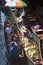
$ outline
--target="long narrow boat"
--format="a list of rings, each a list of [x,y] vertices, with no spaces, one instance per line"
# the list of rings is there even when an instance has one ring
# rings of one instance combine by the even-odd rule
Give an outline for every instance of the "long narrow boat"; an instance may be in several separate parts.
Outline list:
[[[28,16],[29,23],[27,24],[30,24],[31,30],[32,28],[33,36],[34,39],[38,45],[40,54],[42,65],[43,65],[43,21],[42,20],[36,11],[33,10]]]

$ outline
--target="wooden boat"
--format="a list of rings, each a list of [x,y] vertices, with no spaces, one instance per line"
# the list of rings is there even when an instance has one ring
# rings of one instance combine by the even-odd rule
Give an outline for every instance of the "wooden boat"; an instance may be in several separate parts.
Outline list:
[[[5,25],[4,29],[5,37],[6,47],[7,51],[6,49],[6,53],[8,60],[8,64],[11,63],[13,63],[11,65],[15,62],[14,61],[10,54],[9,53],[10,42],[8,41],[6,32],[5,31],[7,24],[7,22],[9,26],[12,26],[12,24],[10,25],[7,20],[5,23]],[[19,36],[18,33],[17,27],[14,25],[13,28],[14,26],[17,36]],[[18,39],[19,41],[19,38]],[[10,40],[10,39],[9,38],[9,40]]]
[[[32,30],[32,34],[34,39],[38,45],[40,54],[40,56],[42,64],[43,65],[43,24],[42,20],[36,11],[34,13],[34,9],[29,15],[28,13],[28,18],[29,22],[28,25],[29,23]],[[39,25],[40,26],[38,30],[37,28],[35,29],[34,29],[36,24],[36,26]]]
[[[26,30],[25,37],[21,37],[21,33],[20,30],[18,29],[17,25],[15,25],[16,23],[14,23],[14,20],[15,19],[13,14],[13,12],[11,12],[13,17],[12,17],[13,19],[10,20],[10,21],[7,21],[5,22],[5,25],[4,25],[5,27],[4,27],[4,31],[5,31],[7,24],[9,25],[9,27],[12,27],[15,30],[15,32],[17,34],[19,43],[23,39],[24,41],[23,42],[24,44],[23,44],[25,52],[28,61],[28,64],[30,64],[30,65],[37,65],[38,64],[38,65],[42,65],[42,62],[41,62],[42,60],[41,60],[41,55],[40,54],[42,53],[40,52],[41,50],[39,50],[39,45],[37,44],[37,42],[36,42],[38,38],[37,38],[37,36],[33,33],[30,22],[29,23],[28,22],[25,24],[26,27],[28,25],[28,27],[27,27],[28,29]],[[6,37],[7,37],[7,35],[6,32],[5,32],[5,42],[6,42],[7,54],[9,60],[10,60],[10,63],[12,60],[11,56],[10,55],[8,50],[8,46],[9,46]],[[29,38],[28,38],[27,30],[30,32]],[[37,53],[36,57],[33,57],[34,56],[34,51],[35,51],[35,53]],[[30,16],[30,14],[28,14],[29,18],[34,18]],[[36,39],[32,38],[35,37]],[[37,19],[34,19],[34,21]],[[33,20],[31,20],[31,23]],[[33,52],[32,54],[31,52]],[[31,54],[29,54],[30,52]],[[13,23],[12,20],[13,20]],[[37,56],[38,56],[38,59]],[[23,16],[21,15],[21,16]],[[27,41],[27,40],[29,40]],[[35,51],[35,50],[37,50]],[[29,52],[29,51],[31,51]],[[33,13],[32,13],[33,14]],[[29,20],[28,21],[29,21]],[[33,23],[32,23],[33,24]],[[36,52],[37,51],[37,52]],[[38,52],[39,51],[39,52]],[[39,54],[39,55],[38,55]],[[32,55],[32,56],[31,56]],[[40,56],[40,57],[39,57]]]

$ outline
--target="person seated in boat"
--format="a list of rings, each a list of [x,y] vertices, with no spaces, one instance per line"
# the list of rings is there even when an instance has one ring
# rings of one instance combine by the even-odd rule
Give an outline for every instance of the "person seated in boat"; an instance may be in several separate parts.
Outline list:
[[[10,43],[10,50],[15,46],[19,45],[17,38],[17,36],[18,35],[14,34]]]
[[[23,25],[21,24],[20,28],[21,36],[24,37],[24,33],[26,33],[27,28]]]
[[[19,37],[15,34],[12,36],[12,41],[17,42],[19,40],[17,38]]]
[[[8,23],[5,29],[6,39],[9,43],[11,41],[11,37],[12,37],[14,31],[13,30],[9,25]]]
[[[14,32],[12,30],[9,36],[9,41],[11,42],[13,38],[14,34]]]
[[[13,64],[17,65],[18,64],[19,54],[19,44],[17,42],[13,42],[13,40],[10,44],[10,48],[9,52],[12,59],[13,60],[12,63]]]
[[[10,33],[12,29],[9,25],[10,24],[7,24],[5,30],[6,33],[9,34],[10,34]]]

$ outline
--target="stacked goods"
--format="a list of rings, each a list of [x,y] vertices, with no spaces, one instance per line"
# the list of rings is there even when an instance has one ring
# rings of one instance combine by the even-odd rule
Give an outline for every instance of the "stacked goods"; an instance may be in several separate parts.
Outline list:
[[[30,57],[30,58],[34,60],[34,59],[38,58],[39,59],[38,47],[36,45],[32,45],[29,41],[29,43],[25,43],[24,47],[26,48],[24,48],[27,52],[27,53]]]

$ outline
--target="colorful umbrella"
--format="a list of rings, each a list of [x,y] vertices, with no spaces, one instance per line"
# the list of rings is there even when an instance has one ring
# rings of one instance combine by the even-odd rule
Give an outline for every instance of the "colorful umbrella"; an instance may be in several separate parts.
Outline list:
[[[6,0],[6,2],[5,6],[11,7],[15,7],[19,8],[23,7],[27,7],[27,3],[23,2],[25,1],[19,0]]]
[[[24,1],[20,0],[16,0],[16,7],[20,8],[21,7],[27,7],[27,5]]]
[[[5,8],[6,7],[15,7],[16,5],[16,0],[6,0]]]

